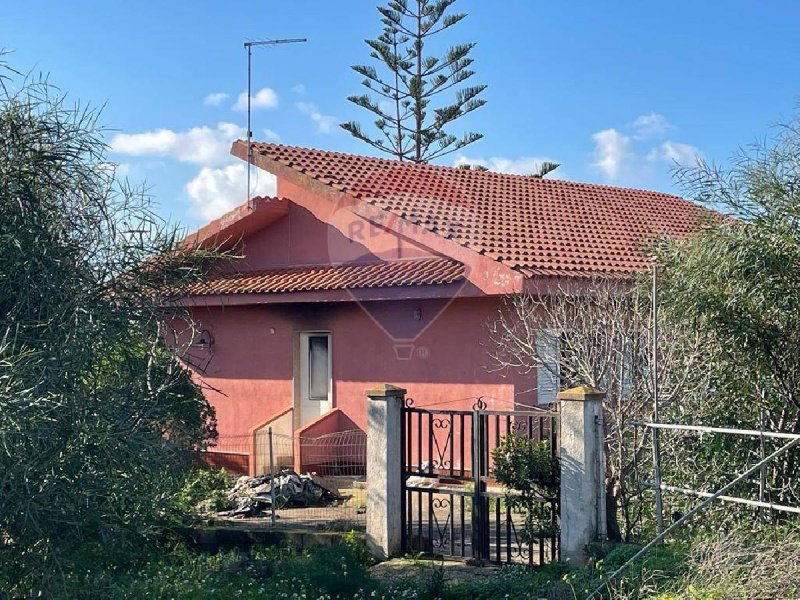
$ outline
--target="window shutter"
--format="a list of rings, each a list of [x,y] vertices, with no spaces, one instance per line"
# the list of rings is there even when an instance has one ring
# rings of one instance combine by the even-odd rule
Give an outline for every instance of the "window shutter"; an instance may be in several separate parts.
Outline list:
[[[560,386],[559,365],[559,336],[557,330],[547,329],[537,331],[536,340],[536,349],[537,355],[542,363],[537,368],[537,401],[539,405],[549,404],[555,401]]]
[[[632,386],[633,364],[632,349],[631,344],[625,344],[623,347],[622,367],[621,388],[621,395],[623,400],[628,400],[631,395]]]

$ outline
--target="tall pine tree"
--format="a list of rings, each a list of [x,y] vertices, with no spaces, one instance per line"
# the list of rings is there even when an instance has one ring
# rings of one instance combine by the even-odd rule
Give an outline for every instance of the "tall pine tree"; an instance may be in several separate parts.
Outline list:
[[[484,105],[486,101],[479,97],[487,86],[481,85],[458,87],[475,74],[470,68],[473,62],[469,55],[476,43],[460,44],[449,48],[442,58],[425,54],[425,45],[431,37],[451,27],[466,17],[464,13],[447,13],[456,0],[390,0],[386,6],[377,8],[382,16],[383,31],[377,39],[366,41],[378,66],[356,65],[351,68],[364,77],[362,83],[370,92],[357,96],[351,96],[347,99],[372,113],[377,134],[369,134],[354,120],[340,126],[361,140],[396,159],[424,163],[459,150],[482,138],[482,134],[470,132],[458,137],[445,130],[458,118]],[[448,102],[438,107],[431,107],[432,100],[447,93]]]

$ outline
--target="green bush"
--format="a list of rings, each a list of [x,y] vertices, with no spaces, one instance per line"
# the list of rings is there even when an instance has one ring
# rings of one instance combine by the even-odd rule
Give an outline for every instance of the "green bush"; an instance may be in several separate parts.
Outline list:
[[[368,568],[377,562],[367,548],[363,535],[361,535],[354,530],[351,530],[343,536],[343,543],[361,565]]]
[[[187,473],[183,486],[176,496],[175,505],[178,510],[186,514],[191,514],[197,511],[199,504],[207,510],[218,511],[233,508],[233,503],[227,495],[234,483],[234,477],[224,469],[209,468],[205,467],[192,470]]]
[[[154,213],[145,192],[119,180],[108,158],[98,112],[71,100],[44,79],[15,77],[0,64],[0,265],[0,565],[0,575],[10,596],[55,595],[54,584],[75,567],[76,557],[94,551],[101,562],[127,548],[129,556],[158,535],[183,471],[215,435],[214,411],[179,359],[180,350],[166,341],[172,325],[191,340],[190,314],[180,301],[220,255],[182,245],[180,231],[162,222]]]
[[[493,471],[494,476],[506,489],[505,502],[510,508],[524,510],[525,520],[522,530],[523,539],[553,535],[553,507],[542,500],[558,497],[560,477],[560,466],[557,458],[553,456],[550,445],[544,441],[537,441],[515,433],[509,433],[493,451],[494,466]]]

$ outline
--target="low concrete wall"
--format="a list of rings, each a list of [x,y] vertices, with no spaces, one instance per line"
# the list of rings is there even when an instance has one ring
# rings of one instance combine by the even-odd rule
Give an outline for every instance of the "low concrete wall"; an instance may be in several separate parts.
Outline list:
[[[333,545],[342,543],[345,535],[364,535],[359,533],[317,531],[296,529],[288,529],[284,530],[264,527],[247,527],[232,525],[218,525],[214,526],[179,527],[175,530],[182,539],[191,546],[204,552],[216,553],[221,550],[226,550],[235,548],[245,550],[255,546],[275,546],[284,547],[288,546],[301,550],[305,550],[316,547]]]
[[[286,409],[280,414],[257,429],[254,433],[254,468],[250,475],[262,475],[269,472],[269,447],[268,430],[272,426],[273,440],[273,462],[276,469],[283,467],[290,467],[294,465],[294,448],[292,440],[293,434],[293,418],[294,410]]]

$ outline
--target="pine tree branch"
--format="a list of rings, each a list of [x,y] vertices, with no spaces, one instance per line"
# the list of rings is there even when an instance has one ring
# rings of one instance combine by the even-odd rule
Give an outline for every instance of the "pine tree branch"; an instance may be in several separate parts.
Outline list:
[[[390,147],[388,147],[379,140],[374,139],[365,134],[362,130],[360,125],[356,122],[353,121],[340,124],[340,127],[355,137],[379,150],[388,154],[397,155],[397,153]]]
[[[459,138],[445,131],[446,127],[462,116],[484,105],[486,101],[478,97],[486,86],[475,86],[459,89],[459,85],[475,74],[470,68],[474,61],[468,56],[476,43],[458,44],[447,49],[443,57],[424,54],[425,44],[428,39],[466,18],[466,13],[446,14],[457,0],[389,0],[386,5],[378,8],[384,30],[377,39],[364,41],[370,49],[370,57],[387,70],[381,74],[374,66],[359,65],[352,68],[364,78],[362,83],[370,93],[347,98],[378,117],[374,123],[378,137],[368,135],[355,123],[344,124],[343,128],[359,139],[399,159],[426,162],[453,152],[481,138],[480,134],[468,133]],[[428,108],[434,99],[454,92],[456,97],[446,106]]]

